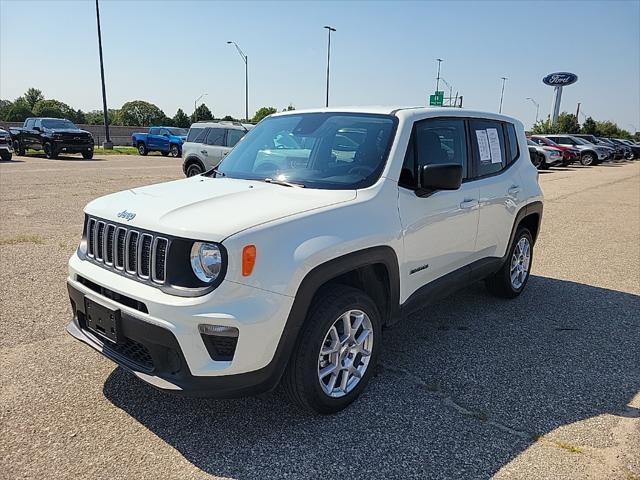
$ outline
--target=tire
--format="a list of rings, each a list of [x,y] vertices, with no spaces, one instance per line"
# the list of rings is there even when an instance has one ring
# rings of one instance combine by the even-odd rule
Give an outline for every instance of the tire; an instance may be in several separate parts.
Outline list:
[[[493,295],[504,298],[514,298],[520,295],[526,285],[530,275],[530,271],[533,258],[533,242],[531,234],[527,228],[521,227],[517,231],[512,244],[509,249],[506,261],[500,270],[485,280],[486,287]],[[511,273],[513,269],[516,275],[514,280]]]
[[[197,162],[191,162],[187,167],[185,172],[187,177],[191,177],[197,175],[198,175],[204,172],[204,170],[201,165]]]
[[[139,142],[137,146],[138,152],[140,155],[145,156],[149,153],[148,152],[146,145],[142,142]]]
[[[349,405],[361,394],[375,369],[381,347],[381,320],[377,307],[370,297],[359,290],[349,286],[333,285],[319,292],[308,311],[306,318],[283,378],[282,385],[291,401],[305,409],[322,414],[331,414],[341,411]],[[352,330],[349,335],[345,335],[347,320]],[[347,365],[359,374],[355,375],[347,370]],[[341,366],[337,371],[332,366]],[[368,352],[363,356],[362,351]]]
[[[49,159],[54,159],[58,158],[58,153],[55,148],[50,142],[46,142],[43,147],[44,153],[46,158]]]
[[[83,158],[86,159],[92,159],[94,154],[93,150],[89,150],[91,151],[83,151],[82,154]]]
[[[15,153],[19,156],[24,156],[26,152],[24,148],[18,140],[17,139],[13,141],[13,146]]]
[[[3,161],[11,161],[12,159],[12,153],[7,151],[2,151],[0,154],[0,159]]]
[[[543,157],[538,153],[537,152],[533,158],[531,158],[532,164],[538,169],[542,169],[541,165],[545,165],[544,157]]]
[[[173,145],[170,146],[170,150],[169,153],[172,157],[177,158],[181,156],[181,153],[179,148],[178,145],[173,144]]]
[[[597,163],[597,159],[595,155],[591,152],[587,152],[582,155],[581,154],[580,163],[584,166],[589,166],[593,165]]]

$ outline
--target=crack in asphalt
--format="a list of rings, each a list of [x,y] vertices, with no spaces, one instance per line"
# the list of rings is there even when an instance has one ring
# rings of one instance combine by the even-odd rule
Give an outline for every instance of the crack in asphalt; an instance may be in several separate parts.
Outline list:
[[[443,391],[436,385],[430,384],[417,375],[404,368],[394,366],[384,363],[380,363],[384,370],[398,374],[407,378],[417,385],[426,390],[433,396],[442,400],[445,405],[455,410],[462,415],[480,420],[483,423],[491,426],[508,434],[516,436],[527,441],[537,441],[539,436],[529,432],[517,429],[496,420],[491,419],[486,413],[469,409],[458,402],[450,395]]]

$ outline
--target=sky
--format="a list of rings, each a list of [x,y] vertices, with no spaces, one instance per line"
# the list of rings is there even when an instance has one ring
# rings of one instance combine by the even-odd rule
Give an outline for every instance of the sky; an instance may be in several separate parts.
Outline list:
[[[126,101],[140,99],[155,103],[170,117],[180,108],[190,115],[196,98],[207,92],[203,100],[216,116],[244,117],[244,63],[228,39],[238,43],[249,59],[249,114],[263,106],[308,108],[325,106],[327,35],[324,24],[338,29],[332,34],[330,105],[425,105],[436,86],[437,57],[442,59],[441,75],[464,99],[464,107],[498,112],[502,77],[507,77],[502,112],[520,119],[528,128],[535,122],[536,107],[526,97],[539,102],[541,119],[550,113],[553,89],[541,83],[546,74],[564,70],[578,75],[578,83],[564,88],[561,110],[575,113],[578,101],[582,112],[599,120],[611,120],[629,131],[640,129],[640,0],[548,2],[506,1],[393,2],[389,1],[295,2],[134,1],[100,0],[100,9],[108,107],[117,109]],[[0,98],[14,100],[30,87],[40,88],[47,98],[54,98],[86,111],[102,108],[94,1],[90,0],[64,1],[0,0]]]

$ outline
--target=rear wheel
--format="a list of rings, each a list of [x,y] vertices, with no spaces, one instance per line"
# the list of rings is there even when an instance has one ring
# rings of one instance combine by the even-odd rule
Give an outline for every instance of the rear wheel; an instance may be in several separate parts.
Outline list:
[[[196,162],[193,162],[187,166],[186,173],[186,177],[190,177],[201,174],[204,171],[200,164]]]
[[[6,161],[10,161],[12,158],[12,153],[9,151],[2,150],[1,152],[0,150],[0,156],[1,160]]]
[[[374,370],[381,347],[381,320],[376,306],[369,296],[351,286],[335,285],[321,292],[312,303],[283,379],[283,387],[291,400],[302,407],[323,414],[335,413],[345,408],[357,398],[364,389]]]
[[[522,227],[517,230],[506,261],[500,270],[485,280],[487,288],[494,295],[505,298],[515,298],[523,291],[529,278],[529,274],[533,256],[533,241],[530,231],[526,228]]]
[[[149,153],[148,152],[146,145],[142,142],[139,142],[137,146],[138,152],[140,155],[145,156]]]
[[[594,154],[590,152],[586,152],[581,156],[581,160],[580,161],[583,166],[590,166],[596,163],[596,158]]]
[[[178,145],[173,144],[175,145],[171,145],[169,154],[170,153],[172,157],[180,157],[180,150],[178,146]]]
[[[58,157],[58,153],[56,150],[55,146],[50,143],[51,142],[46,142],[43,147],[44,153],[46,158],[49,159],[55,159]]]

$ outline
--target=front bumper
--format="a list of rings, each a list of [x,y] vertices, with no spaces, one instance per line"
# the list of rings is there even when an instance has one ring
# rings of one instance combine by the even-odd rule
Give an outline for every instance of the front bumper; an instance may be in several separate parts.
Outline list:
[[[165,294],[156,288],[127,279],[80,259],[74,254],[69,263],[68,290],[74,316],[66,329],[72,336],[95,349],[146,382],[160,389],[198,396],[225,398],[249,395],[269,390],[276,385],[282,372],[282,366],[272,361],[293,302],[292,298],[242,285],[226,280],[211,294],[195,298],[183,298]],[[120,311],[121,342],[116,345],[88,329],[86,324],[85,297],[111,309]],[[239,330],[235,352],[230,360],[217,361],[213,359],[198,329],[199,324],[231,326]]]
[[[94,143],[90,143],[86,142],[82,143],[70,142],[63,140],[59,140],[53,139],[53,142],[57,151],[63,152],[74,153],[78,153],[90,151],[93,151],[94,147]]]

